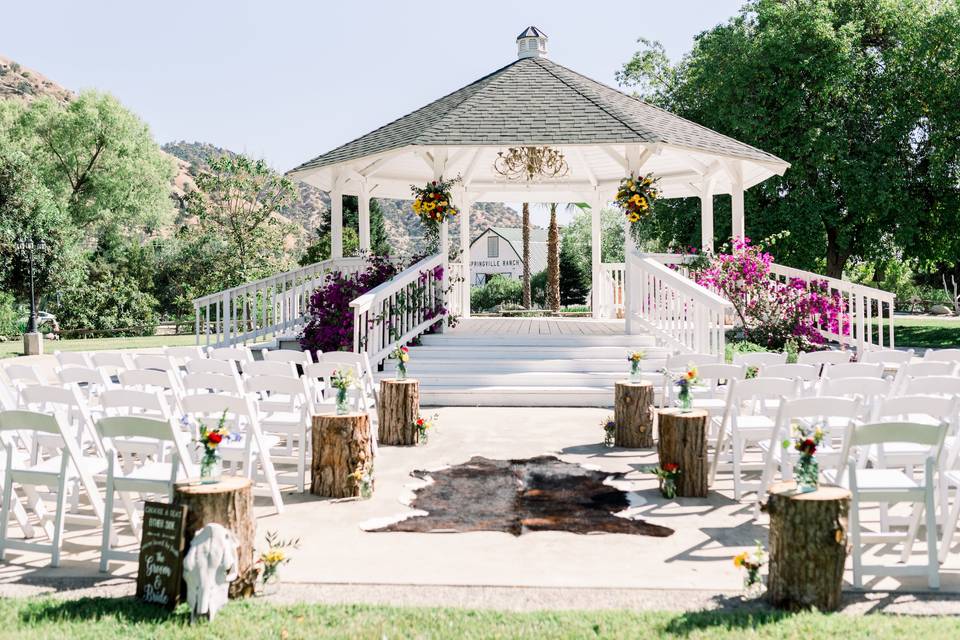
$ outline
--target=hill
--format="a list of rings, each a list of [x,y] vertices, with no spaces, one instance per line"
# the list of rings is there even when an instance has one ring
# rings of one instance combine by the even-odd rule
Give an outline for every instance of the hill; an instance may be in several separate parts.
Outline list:
[[[409,255],[423,250],[423,244],[421,227],[407,200],[393,199],[378,199],[394,254]],[[302,226],[309,236],[313,235],[322,222],[328,220],[330,208],[329,194],[303,182],[298,182],[300,199],[296,205],[283,212],[288,219]],[[489,226],[516,227],[520,225],[520,217],[516,211],[500,203],[476,203],[471,214],[471,237],[475,237]],[[195,167],[203,166],[209,157],[223,154],[234,155],[232,151],[208,143],[179,141],[162,145],[163,150]],[[454,223],[451,227],[451,238],[458,242],[460,225]]]

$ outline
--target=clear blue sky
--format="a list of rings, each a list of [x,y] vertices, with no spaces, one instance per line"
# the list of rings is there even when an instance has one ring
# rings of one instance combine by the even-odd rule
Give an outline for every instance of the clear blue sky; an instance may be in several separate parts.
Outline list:
[[[267,159],[277,169],[284,170],[365,133],[470,82],[516,58],[515,36],[531,23],[548,33],[551,59],[612,86],[616,69],[631,56],[638,36],[661,40],[673,59],[688,51],[696,34],[736,14],[743,0],[634,0],[630,2],[502,1],[465,2],[367,1],[185,1],[21,0],[5,4],[0,22],[0,52],[72,90],[94,88],[110,92],[147,121],[159,143],[175,140],[202,141]]]

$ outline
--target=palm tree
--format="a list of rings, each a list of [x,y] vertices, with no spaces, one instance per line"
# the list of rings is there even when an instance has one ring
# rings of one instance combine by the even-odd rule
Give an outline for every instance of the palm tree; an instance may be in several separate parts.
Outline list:
[[[530,212],[529,203],[524,202],[522,205],[522,247],[523,275],[522,279],[523,285],[523,304],[524,308],[529,309],[532,307],[531,290],[530,256]]]
[[[547,248],[547,287],[546,300],[548,308],[555,313],[560,310],[560,282],[559,259],[559,232],[557,222],[557,203],[550,203],[550,220],[548,229]]]

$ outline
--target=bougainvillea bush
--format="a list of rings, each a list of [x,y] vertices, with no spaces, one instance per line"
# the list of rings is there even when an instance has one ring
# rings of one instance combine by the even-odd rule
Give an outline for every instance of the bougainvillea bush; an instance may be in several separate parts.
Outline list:
[[[322,285],[315,290],[310,300],[308,312],[310,318],[300,337],[300,344],[304,350],[313,352],[318,350],[322,352],[344,350],[352,350],[354,317],[350,302],[363,294],[393,277],[398,271],[398,267],[386,256],[371,255],[367,259],[365,268],[355,274],[348,274],[337,271],[328,274]]]
[[[825,341],[819,329],[844,336],[849,333],[850,323],[844,302],[838,292],[831,292],[826,280],[807,281],[796,277],[782,283],[772,277],[770,268],[774,257],[759,244],[752,245],[749,238],[734,239],[730,252],[714,256],[705,268],[692,272],[691,276],[700,284],[714,290],[732,303],[739,322],[736,339],[745,340],[773,349],[782,349],[789,339],[795,341],[801,350],[814,350],[821,347]]]

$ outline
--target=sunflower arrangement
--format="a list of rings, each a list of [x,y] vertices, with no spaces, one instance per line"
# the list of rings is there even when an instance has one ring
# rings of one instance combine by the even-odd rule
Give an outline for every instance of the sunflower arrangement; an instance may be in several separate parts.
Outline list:
[[[744,551],[733,558],[733,562],[734,566],[745,571],[744,584],[744,588],[748,595],[759,595],[763,589],[763,583],[760,571],[766,563],[766,555],[763,547],[760,541],[756,541],[756,546],[753,552]]]
[[[652,213],[652,207],[660,192],[657,186],[658,179],[654,179],[651,174],[637,177],[632,174],[621,180],[615,199],[616,204],[624,214],[631,226],[631,233],[636,235],[638,229],[637,224]]]
[[[414,196],[412,208],[424,224],[432,228],[438,228],[440,224],[449,218],[457,215],[460,211],[453,205],[451,191],[453,185],[458,182],[460,178],[445,180],[441,176],[440,180],[435,180],[422,187],[412,185],[411,190]]]

